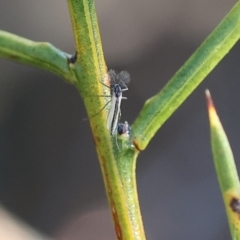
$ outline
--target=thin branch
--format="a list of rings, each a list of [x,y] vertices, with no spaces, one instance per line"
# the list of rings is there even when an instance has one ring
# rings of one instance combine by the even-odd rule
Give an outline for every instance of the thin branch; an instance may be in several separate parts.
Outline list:
[[[226,17],[190,58],[161,91],[146,102],[138,117],[134,123],[132,129],[135,146],[140,150],[144,150],[152,138],[162,125],[175,111],[195,89],[215,67],[230,50],[239,39],[240,37],[240,3],[238,2]]]
[[[54,73],[71,82],[75,81],[74,75],[71,70],[68,59],[72,56],[63,52],[55,47],[51,44],[46,42],[35,42],[27,39],[4,31],[0,31],[0,57],[1,57],[18,62],[34,66]]]
[[[136,186],[135,168],[136,160],[136,152],[132,145],[128,143],[127,147],[122,147],[120,152],[117,147],[116,140],[116,136],[111,137],[106,125],[106,111],[102,111],[99,115],[89,119],[94,137],[104,180],[106,191],[108,198],[117,236],[117,239],[140,240],[144,240],[145,236],[139,208]],[[68,0],[69,7],[74,33],[77,51],[79,55],[74,67],[81,66],[81,71],[75,73],[78,81],[77,85],[82,96],[89,116],[96,114],[106,103],[103,99],[90,96],[109,95],[109,89],[102,84],[107,71],[103,54],[102,47],[98,25],[95,8],[93,0]],[[123,143],[122,145],[127,146]]]

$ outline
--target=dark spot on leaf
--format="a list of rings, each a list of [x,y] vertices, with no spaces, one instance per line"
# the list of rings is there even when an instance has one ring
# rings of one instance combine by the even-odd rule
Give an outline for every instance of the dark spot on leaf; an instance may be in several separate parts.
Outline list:
[[[19,56],[15,55],[10,55],[9,57],[11,58],[9,59],[18,60],[21,58]]]
[[[235,212],[239,214],[240,214],[240,199],[238,199],[234,197],[234,199],[233,197],[230,203],[230,206],[233,212]]]

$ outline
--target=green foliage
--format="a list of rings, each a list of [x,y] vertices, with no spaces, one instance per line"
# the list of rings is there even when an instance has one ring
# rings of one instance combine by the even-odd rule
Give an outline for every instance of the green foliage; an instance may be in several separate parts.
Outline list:
[[[136,160],[140,150],[144,150],[152,138],[161,126],[196,88],[230,50],[240,37],[240,3],[237,3],[226,17],[169,82],[158,94],[147,100],[132,127],[132,138],[119,139],[120,150],[116,144],[116,138],[111,136],[106,128],[106,110],[95,116],[90,118],[90,123],[95,141],[100,164],[117,236],[118,239],[137,240],[145,240],[145,235],[138,200],[135,174]],[[68,4],[75,38],[77,55],[75,61],[67,54],[48,43],[37,43],[0,30],[0,57],[35,66],[52,72],[60,76],[77,87],[83,99],[88,115],[93,116],[106,104],[106,99],[96,98],[96,95],[110,94],[108,89],[99,83],[105,81],[107,70],[105,63],[95,8],[93,0],[68,0]]]
[[[208,106],[210,124],[211,138],[212,152],[213,154],[215,167],[225,206],[229,222],[230,229],[231,231],[232,239],[240,239],[239,217],[240,215],[240,187],[239,180],[235,163],[231,148],[226,135],[217,114],[212,101],[209,91],[206,91]]]

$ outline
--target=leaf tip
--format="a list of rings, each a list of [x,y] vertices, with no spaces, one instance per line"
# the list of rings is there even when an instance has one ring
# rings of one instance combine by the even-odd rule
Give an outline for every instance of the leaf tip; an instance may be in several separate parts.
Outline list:
[[[219,122],[219,120],[215,109],[211,95],[209,90],[207,88],[205,91],[207,101],[207,105],[208,109],[209,117],[211,125],[217,125]]]
[[[214,106],[211,96],[210,92],[207,88],[205,91],[207,101],[208,109],[213,108],[214,108]]]

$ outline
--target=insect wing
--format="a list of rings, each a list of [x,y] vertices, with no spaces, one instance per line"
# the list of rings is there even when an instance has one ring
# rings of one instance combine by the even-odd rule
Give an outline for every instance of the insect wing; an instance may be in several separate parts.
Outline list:
[[[117,99],[114,94],[113,96],[112,94],[111,100],[110,107],[108,114],[107,121],[107,129],[110,130],[112,125],[113,117],[114,117],[115,107]]]
[[[122,71],[117,75],[119,83],[123,83],[124,85],[129,83],[130,81],[130,74],[126,71]]]
[[[111,69],[108,71],[108,75],[110,80],[110,85],[113,85],[117,83],[117,78],[118,78],[116,73],[115,70]]]
[[[112,125],[111,134],[112,135],[116,133],[117,126],[118,124],[118,120],[119,122],[121,112],[120,108],[122,97],[122,93],[117,100],[114,114],[113,119]]]
[[[113,135],[115,133],[119,119],[120,115],[120,108],[122,96],[122,94],[120,94],[120,96],[118,98],[114,95],[112,96],[111,105],[108,115],[107,122],[107,129],[110,130],[110,134]]]

